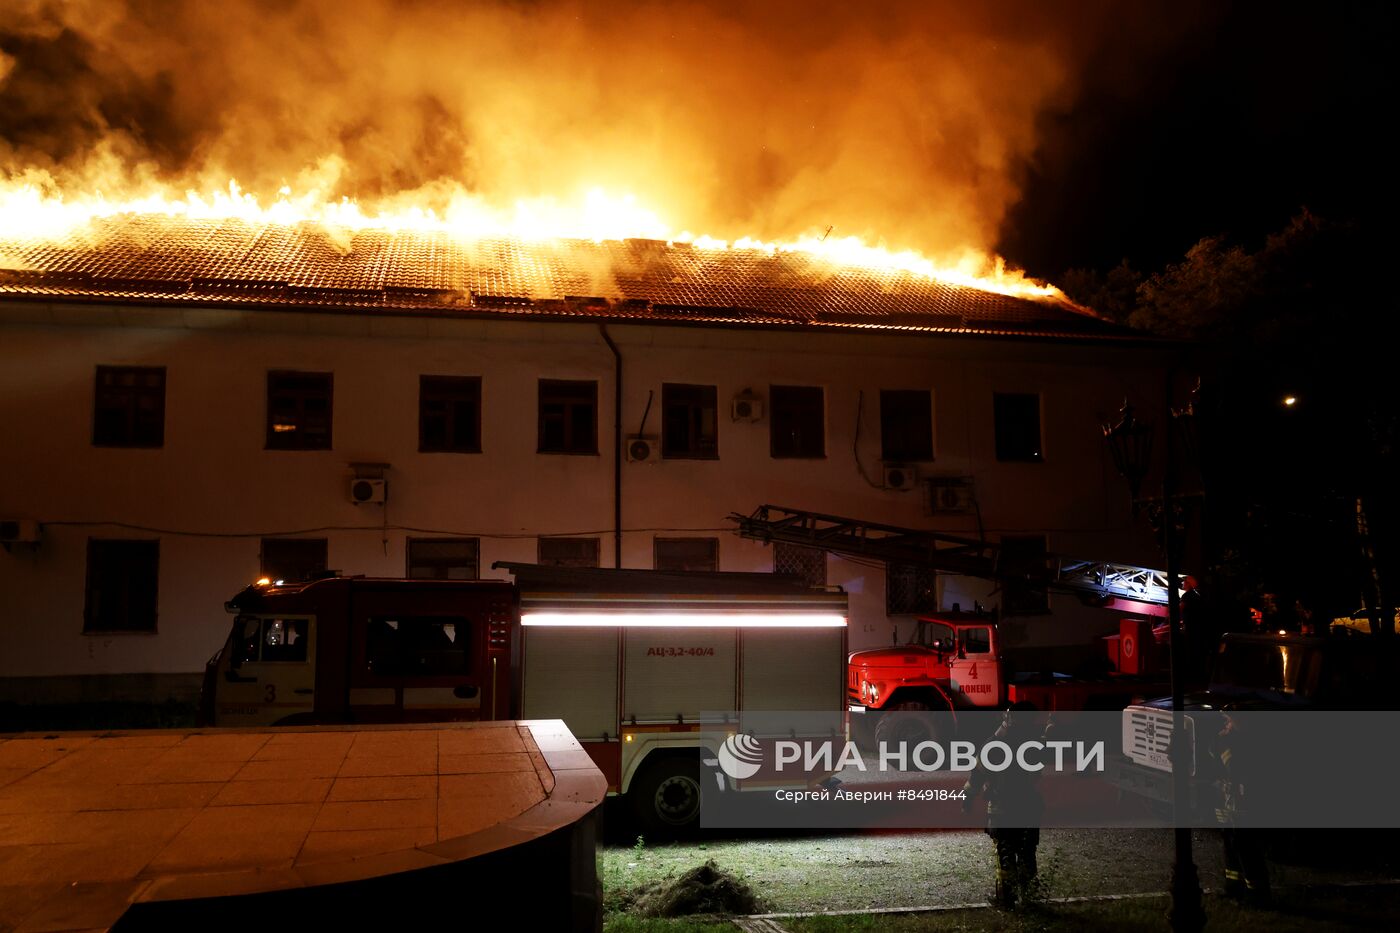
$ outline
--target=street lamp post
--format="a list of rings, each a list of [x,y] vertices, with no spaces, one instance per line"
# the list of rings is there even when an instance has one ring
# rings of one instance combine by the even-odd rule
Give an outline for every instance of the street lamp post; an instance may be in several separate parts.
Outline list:
[[[1170,889],[1171,899],[1168,917],[1172,930],[1196,933],[1204,928],[1205,917],[1199,880],[1193,857],[1190,829],[1185,826],[1185,805],[1189,792],[1184,742],[1183,708],[1185,653],[1179,592],[1179,508],[1172,422],[1167,423],[1161,502],[1157,503],[1162,547],[1166,562],[1168,605],[1168,642],[1173,724],[1169,756],[1172,766],[1173,788],[1174,856]],[[1135,514],[1142,502],[1138,495],[1149,467],[1154,425],[1136,418],[1131,405],[1125,401],[1118,423],[1103,425],[1103,433],[1119,472],[1129,481]],[[1171,411],[1171,421],[1183,424],[1195,413],[1190,407],[1181,412]]]

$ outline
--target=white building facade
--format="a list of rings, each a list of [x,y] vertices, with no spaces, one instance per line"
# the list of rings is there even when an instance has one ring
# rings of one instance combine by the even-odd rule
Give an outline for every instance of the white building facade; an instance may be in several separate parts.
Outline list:
[[[576,320],[284,308],[0,294],[0,431],[5,439],[0,520],[38,523],[38,542],[10,544],[0,556],[0,701],[41,702],[104,696],[158,699],[188,695],[229,629],[223,601],[260,576],[332,571],[379,576],[501,576],[493,561],[568,561],[613,566],[619,540],[623,567],[752,571],[796,569],[850,592],[852,650],[903,639],[920,609],[999,605],[1007,596],[986,582],[897,571],[871,562],[779,551],[734,535],[725,516],[769,503],[865,520],[1016,542],[1029,549],[1155,566],[1159,561],[1150,532],[1131,518],[1126,487],[1114,471],[1099,428],[1129,396],[1145,408],[1161,405],[1172,348],[1113,335],[1057,337],[639,320],[599,311]],[[1117,616],[1053,595],[1039,612],[1033,596],[1005,625],[1007,645],[1032,660],[1091,650],[1097,636],[1116,631]],[[930,488],[964,488],[942,511],[930,508]],[[631,461],[628,439],[647,437],[651,456]]]

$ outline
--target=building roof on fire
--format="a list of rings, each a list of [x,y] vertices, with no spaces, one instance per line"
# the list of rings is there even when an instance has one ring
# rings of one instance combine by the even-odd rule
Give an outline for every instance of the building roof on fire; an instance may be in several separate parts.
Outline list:
[[[237,306],[382,314],[715,325],[1117,339],[1140,337],[1062,301],[1019,298],[936,280],[914,273],[837,265],[811,254],[750,249],[710,249],[655,240],[525,242],[502,239],[465,241],[443,232],[329,229],[309,222],[295,225],[125,215],[97,220],[62,242],[0,235],[0,298],[193,306]]]

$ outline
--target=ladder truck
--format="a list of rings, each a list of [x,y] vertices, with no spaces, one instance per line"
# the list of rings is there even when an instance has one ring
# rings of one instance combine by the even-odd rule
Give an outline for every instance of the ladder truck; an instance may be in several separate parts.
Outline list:
[[[907,644],[851,653],[847,667],[847,699],[851,713],[898,711],[948,713],[955,724],[958,711],[974,709],[997,709],[1023,703],[1045,710],[1121,709],[1137,699],[1162,695],[1168,687],[1159,662],[1166,636],[1167,579],[1164,571],[1099,560],[1080,559],[1048,554],[1038,567],[1011,566],[997,543],[926,530],[912,529],[766,504],[749,514],[730,514],[739,536],[768,543],[781,542],[892,564],[909,565],[1003,583],[1023,583],[1077,596],[1088,604],[1130,616],[1121,620],[1119,636],[1107,640],[1112,672],[1098,678],[1007,671],[995,613],[959,610],[921,615]],[[885,717],[880,725],[899,719]]]

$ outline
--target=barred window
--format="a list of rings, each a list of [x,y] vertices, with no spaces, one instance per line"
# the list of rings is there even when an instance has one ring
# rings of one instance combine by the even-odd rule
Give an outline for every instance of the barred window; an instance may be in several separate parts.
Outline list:
[[[260,575],[272,580],[283,580],[287,582],[302,582],[314,579],[325,573],[328,566],[328,546],[326,538],[265,538],[261,540],[260,555]]]
[[[654,538],[654,569],[660,571],[705,572],[715,572],[718,568],[718,538]]]
[[[938,611],[937,573],[929,568],[899,564],[888,564],[886,574],[886,615],[926,613]]]
[[[774,544],[774,573],[796,577],[810,587],[824,587],[827,583],[827,569],[826,552],[821,549],[780,542]]]
[[[1046,614],[1050,611],[1048,593],[1044,585],[1036,586],[1028,581],[1035,579],[1045,579],[1047,575],[1047,539],[1040,535],[1004,536],[1000,540],[1002,568],[1011,575],[1026,578],[1010,580],[1003,585],[1002,612],[1005,616]]]

